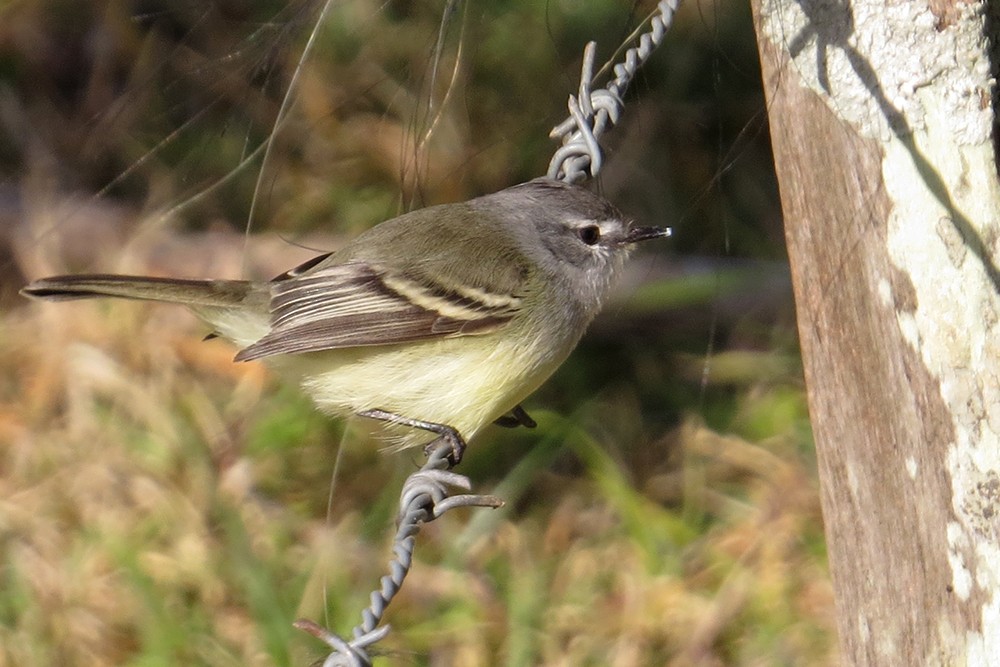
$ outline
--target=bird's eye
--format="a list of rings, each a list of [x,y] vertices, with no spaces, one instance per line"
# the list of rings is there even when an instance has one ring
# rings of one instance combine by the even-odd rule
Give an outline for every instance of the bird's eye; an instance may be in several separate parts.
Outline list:
[[[600,227],[596,225],[587,225],[580,227],[577,231],[578,235],[582,242],[588,245],[594,245],[599,242],[601,235]]]

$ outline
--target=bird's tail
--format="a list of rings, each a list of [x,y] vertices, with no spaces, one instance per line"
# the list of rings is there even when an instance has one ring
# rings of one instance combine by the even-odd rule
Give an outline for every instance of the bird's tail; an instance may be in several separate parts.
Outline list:
[[[253,282],[237,280],[195,280],[103,274],[56,276],[40,279],[21,289],[23,295],[34,298],[57,301],[99,297],[109,297],[167,302],[195,306],[229,307],[242,305],[253,292]]]
[[[185,305],[201,318],[217,329],[217,333],[245,347],[267,332],[269,318],[269,291],[265,284],[239,280],[197,280],[105,274],[56,276],[40,279],[22,288],[21,294],[36,299],[59,301],[104,297],[157,301]]]

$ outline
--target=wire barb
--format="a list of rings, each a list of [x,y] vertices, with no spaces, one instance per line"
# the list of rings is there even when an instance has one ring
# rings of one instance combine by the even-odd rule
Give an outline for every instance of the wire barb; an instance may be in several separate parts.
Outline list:
[[[578,183],[597,175],[604,163],[599,138],[609,128],[618,122],[624,104],[622,96],[635,74],[660,44],[672,21],[680,0],[660,0],[656,12],[649,21],[649,29],[639,37],[638,44],[626,50],[622,61],[614,66],[614,78],[603,88],[592,90],[596,52],[596,42],[589,42],[585,48],[578,95],[570,95],[568,101],[569,117],[550,131],[550,138],[561,139],[562,145],[555,152],[549,166],[547,177],[572,183]]]
[[[404,483],[400,498],[396,533],[393,544],[394,557],[388,564],[389,573],[381,578],[379,589],[371,593],[369,606],[362,612],[362,622],[352,630],[353,640],[347,641],[312,621],[300,619],[294,625],[318,638],[334,649],[322,663],[322,667],[369,667],[372,661],[366,649],[387,635],[390,626],[378,627],[390,602],[399,591],[411,567],[415,538],[422,524],[433,520],[458,507],[479,507],[500,508],[505,502],[497,496],[467,494],[449,495],[449,487],[468,490],[472,487],[469,478],[450,471],[453,443],[445,436],[439,436],[429,447],[428,459],[421,469],[410,475]]]
[[[387,625],[348,642],[339,637],[311,620],[305,619],[299,619],[294,622],[294,627],[305,631],[324,642],[335,650],[321,663],[321,667],[368,667],[372,664],[365,648],[385,638],[388,634],[391,628]]]

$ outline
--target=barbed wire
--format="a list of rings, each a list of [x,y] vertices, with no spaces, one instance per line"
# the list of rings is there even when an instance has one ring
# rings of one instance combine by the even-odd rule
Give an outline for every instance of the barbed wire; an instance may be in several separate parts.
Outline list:
[[[449,488],[472,489],[469,478],[450,471],[450,462],[454,449],[450,441],[438,437],[428,448],[428,461],[406,479],[401,492],[396,534],[393,541],[394,558],[388,564],[389,573],[380,579],[380,588],[370,594],[370,605],[362,612],[362,622],[352,630],[353,639],[346,640],[310,620],[298,619],[294,626],[320,639],[333,650],[320,665],[324,667],[371,667],[369,648],[386,637],[391,629],[389,625],[379,626],[388,606],[400,589],[411,567],[416,535],[422,524],[433,520],[454,508],[471,506],[497,508],[503,506],[503,500],[495,496],[464,494],[449,496]],[[657,6],[657,12],[650,20],[649,30],[640,36],[638,45],[625,51],[623,62],[614,65],[615,78],[604,88],[591,90],[597,43],[591,42],[585,47],[579,95],[569,97],[570,117],[551,131],[550,137],[562,139],[562,145],[553,156],[548,173],[549,177],[575,183],[597,175],[602,165],[602,154],[598,140],[607,128],[617,123],[624,105],[621,97],[636,72],[661,42],[679,4],[679,0],[662,0]]]
[[[550,131],[550,138],[563,140],[551,160],[547,174],[549,178],[577,183],[597,175],[603,164],[602,151],[598,140],[607,129],[617,123],[624,105],[622,96],[637,71],[661,43],[681,0],[660,0],[656,12],[649,20],[649,29],[639,37],[638,45],[625,51],[623,61],[614,66],[614,78],[603,88],[591,90],[596,52],[596,42],[591,41],[585,47],[578,95],[570,95],[568,101],[569,117]]]
[[[428,459],[422,467],[407,478],[401,491],[396,534],[393,541],[394,558],[389,562],[389,573],[380,579],[380,588],[370,594],[370,605],[362,613],[362,622],[352,630],[353,640],[347,641],[310,620],[298,619],[294,626],[314,635],[334,650],[322,663],[322,667],[368,667],[372,664],[367,649],[388,635],[391,626],[378,627],[390,602],[399,591],[411,567],[415,538],[422,524],[434,520],[452,509],[471,506],[498,508],[505,503],[497,496],[464,494],[449,496],[449,488],[472,489],[468,478],[448,470],[454,450],[453,444],[444,438],[438,438],[430,444]]]

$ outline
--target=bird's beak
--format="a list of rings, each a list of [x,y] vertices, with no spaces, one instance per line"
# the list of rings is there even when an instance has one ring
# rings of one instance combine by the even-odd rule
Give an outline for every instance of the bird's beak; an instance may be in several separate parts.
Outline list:
[[[630,229],[623,240],[623,244],[633,244],[642,241],[658,238],[669,237],[672,233],[672,229],[668,227],[664,228],[652,227],[639,227]]]

